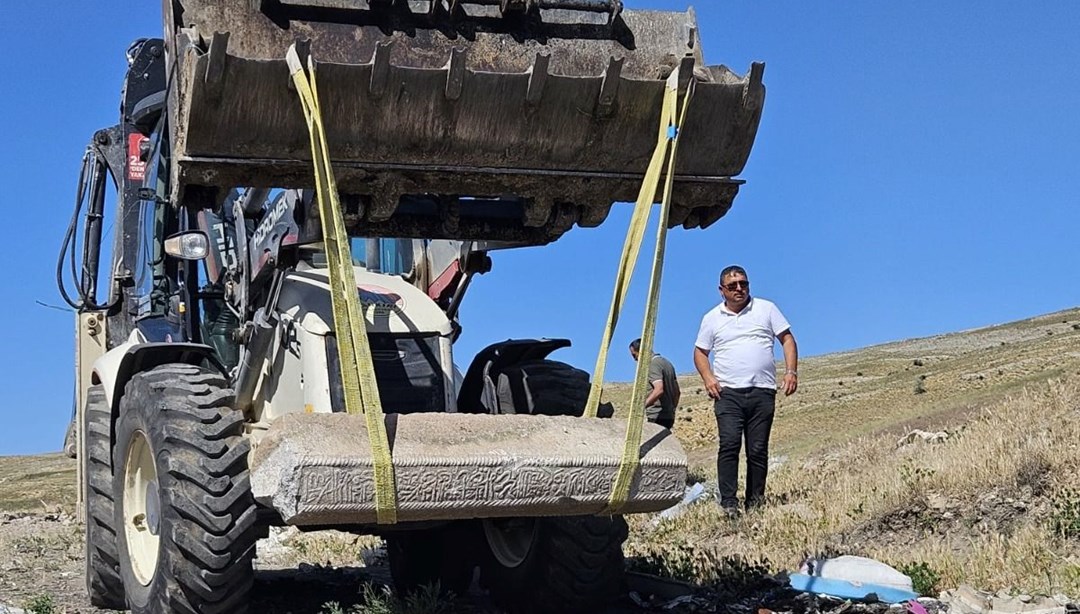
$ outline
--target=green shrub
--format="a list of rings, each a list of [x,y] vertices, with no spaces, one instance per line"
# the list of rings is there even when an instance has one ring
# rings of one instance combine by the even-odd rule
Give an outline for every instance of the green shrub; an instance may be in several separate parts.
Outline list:
[[[39,594],[28,601],[24,607],[29,614],[58,614],[57,606],[52,596],[48,594]]]
[[[933,478],[936,473],[934,469],[918,466],[912,459],[907,459],[902,464],[900,468],[900,478],[903,484],[908,488],[911,493],[916,494],[922,493],[929,480]]]
[[[1053,510],[1050,517],[1051,529],[1056,535],[1067,539],[1080,538],[1080,491],[1070,488],[1066,488],[1053,496]]]
[[[924,384],[927,378],[927,375],[920,375],[916,380],[915,385],[913,391],[915,395],[927,393],[927,391]]]
[[[388,587],[376,587],[370,584],[364,584],[362,591],[363,603],[346,609],[336,602],[329,602],[324,604],[319,614],[445,614],[451,611],[451,603],[440,595],[440,588],[438,584],[425,586],[411,593],[403,599],[399,597]]]
[[[941,581],[941,574],[923,562],[900,565],[897,569],[912,579],[914,592],[924,596],[936,596],[939,592],[939,585]]]
[[[714,549],[701,547],[678,540],[673,542],[653,545],[644,554],[627,558],[627,568],[632,571],[642,572],[695,584],[711,584],[719,582],[730,588],[740,586],[752,586],[771,574],[769,561],[761,560],[747,560],[741,557],[724,556]]]

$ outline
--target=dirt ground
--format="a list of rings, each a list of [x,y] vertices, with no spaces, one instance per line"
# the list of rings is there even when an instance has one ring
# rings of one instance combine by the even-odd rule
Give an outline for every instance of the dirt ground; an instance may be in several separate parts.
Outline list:
[[[103,614],[109,611],[91,607],[86,600],[83,581],[82,528],[68,513],[24,513],[0,513],[0,551],[6,555],[0,566],[0,605],[25,606],[37,598],[49,596],[54,607],[50,614]],[[631,577],[632,594],[607,612],[613,613],[676,612],[727,612],[741,614],[788,612],[795,614],[826,612],[857,614],[883,614],[896,611],[883,604],[855,604],[793,591],[767,574],[748,574],[749,580],[721,586],[695,588],[641,576]],[[278,563],[293,558],[295,554],[272,554],[257,561],[256,585],[249,612],[261,614],[322,614],[331,610],[323,605],[334,601],[344,608],[363,604],[360,588],[366,583],[382,588],[389,583],[389,570],[381,564],[361,567],[334,567],[306,564],[287,569],[277,568]],[[496,614],[500,612],[477,588],[471,594],[452,603],[441,603],[439,611],[449,614]],[[934,600],[924,600],[928,614],[940,614],[945,608]],[[345,543],[339,534],[327,538],[333,543]]]
[[[75,521],[75,461],[59,453],[25,457],[0,457],[0,606],[24,607],[35,599],[49,598],[56,607],[54,614],[90,614],[106,612],[87,604],[84,582],[83,526]],[[379,554],[380,540],[331,532],[296,535],[275,531],[272,538],[259,541],[255,597],[250,612],[272,614],[313,614],[323,611],[325,603],[336,602],[345,608],[362,602],[360,590],[365,583],[381,589],[389,584],[389,571]],[[451,611],[464,612],[493,611],[481,594],[457,603]]]
[[[51,597],[59,612],[92,614],[106,611],[92,607],[87,603],[83,576],[85,561],[83,555],[82,528],[69,513],[21,513],[0,513],[0,603],[18,607],[44,596]],[[310,565],[302,565],[289,569],[279,569],[271,561],[261,560],[251,612],[275,614],[320,612],[324,603],[335,602],[348,606],[361,602],[358,590],[365,581],[382,585],[387,582],[387,570],[382,567],[367,568],[353,567],[328,568]]]
[[[84,581],[83,527],[74,517],[74,488],[60,484],[74,481],[75,462],[58,454],[35,457],[0,457],[0,503],[9,509],[0,509],[0,606],[25,608],[35,600],[48,599],[55,607],[48,614],[100,614],[108,611],[88,605]],[[249,611],[253,614],[320,614],[334,611],[325,604],[338,603],[345,611],[354,606],[363,606],[365,584],[384,596],[391,581],[381,540],[368,536],[358,536],[332,531],[301,533],[294,529],[274,529],[270,537],[259,541],[256,562],[256,585]],[[440,611],[449,614],[495,614],[501,611],[475,583],[469,594],[450,602],[439,602]],[[647,612],[629,599],[618,605],[611,612]],[[41,486],[51,480],[56,482],[54,490]],[[39,470],[18,474],[29,466]],[[388,610],[371,608],[381,614]]]
[[[73,518],[73,489],[51,490],[34,487],[38,510],[25,509],[34,503],[25,491],[11,488],[13,482],[26,486],[33,483],[16,478],[11,466],[37,465],[53,479],[73,478],[75,462],[56,454],[39,457],[0,458],[0,474],[6,477],[8,488],[0,491],[12,506],[17,499],[18,511],[0,511],[0,606],[27,607],[36,600],[47,599],[53,609],[27,610],[41,614],[102,614],[109,611],[92,607],[87,602],[84,584],[83,527]],[[427,610],[364,608],[363,586],[370,585],[379,593],[388,589],[390,577],[380,539],[328,531],[305,534],[292,529],[272,529],[270,538],[259,541],[255,587],[249,612],[256,614],[329,614],[335,611],[325,605],[335,601],[345,611],[357,605],[356,613],[413,614]],[[608,613],[679,612],[725,612],[752,614],[764,610],[802,614],[839,611],[855,614],[885,614],[885,604],[857,605],[793,592],[765,571],[749,570],[735,581],[721,586],[698,587],[642,574],[630,574],[626,599],[610,608]],[[451,602],[440,602],[438,611],[447,614],[496,614],[501,612],[475,583],[470,594]],[[941,605],[931,601],[927,603],[929,614],[941,612]]]

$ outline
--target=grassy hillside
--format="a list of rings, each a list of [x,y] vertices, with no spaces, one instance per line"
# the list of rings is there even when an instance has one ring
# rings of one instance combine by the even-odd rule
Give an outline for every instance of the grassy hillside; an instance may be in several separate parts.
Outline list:
[[[779,396],[771,450],[776,457],[802,457],[849,441],[853,438],[883,432],[902,432],[932,424],[963,423],[972,413],[1033,384],[1080,373],[1080,308],[982,329],[880,345],[852,351],[801,359],[799,393],[789,398]],[[679,376],[683,394],[675,431],[698,465],[709,466],[715,449],[716,427],[711,404],[696,373]],[[623,413],[629,400],[630,386],[610,383],[605,390],[607,398]]]
[[[638,518],[628,550],[644,568],[691,580],[710,581],[729,568],[759,564],[773,570],[793,569],[807,553],[868,555],[914,571],[927,585],[954,586],[965,581],[985,588],[1080,594],[1080,433],[1080,309],[1000,326],[873,347],[801,361],[799,393],[779,402],[772,443],[771,504],[734,522],[723,519],[713,505],[703,505],[653,530]],[[674,430],[690,453],[693,473],[714,483],[716,428],[711,406],[696,376],[682,378],[684,401]],[[950,432],[946,442],[898,444],[899,437],[915,428]],[[619,408],[630,394],[626,386],[609,386],[609,395]]]
[[[0,456],[0,512],[51,512],[61,510],[73,513],[75,497],[75,476],[76,462],[60,453],[34,456]]]

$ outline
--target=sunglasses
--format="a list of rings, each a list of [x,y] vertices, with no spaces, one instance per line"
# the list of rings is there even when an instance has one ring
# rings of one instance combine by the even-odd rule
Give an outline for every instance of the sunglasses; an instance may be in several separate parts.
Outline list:
[[[749,280],[740,280],[738,281],[734,281],[727,284],[722,285],[723,288],[729,291],[734,291],[739,288],[748,289],[749,287]]]

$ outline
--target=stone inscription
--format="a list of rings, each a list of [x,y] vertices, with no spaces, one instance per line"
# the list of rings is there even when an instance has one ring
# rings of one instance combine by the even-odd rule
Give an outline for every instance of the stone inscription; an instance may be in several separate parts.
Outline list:
[[[396,479],[399,502],[421,503],[518,501],[553,496],[579,499],[609,496],[615,475],[615,468],[577,467],[527,467],[514,469],[497,467],[407,467],[398,469]],[[327,506],[350,506],[367,507],[374,504],[374,475],[370,467],[307,467],[302,470],[300,494],[300,509]],[[683,469],[647,467],[641,469],[632,491],[654,494],[682,493],[685,476]]]

